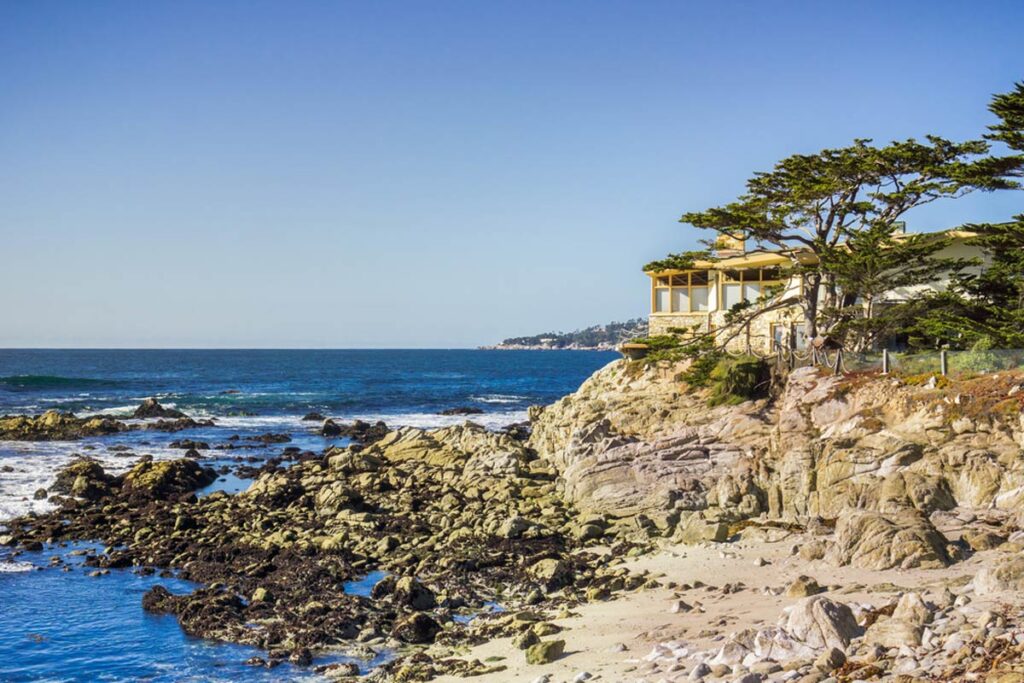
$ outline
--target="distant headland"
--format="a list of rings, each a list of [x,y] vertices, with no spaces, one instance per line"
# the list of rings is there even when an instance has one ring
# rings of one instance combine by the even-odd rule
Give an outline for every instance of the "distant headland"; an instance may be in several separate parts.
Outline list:
[[[602,325],[597,325],[571,332],[551,332],[528,336],[508,338],[496,345],[480,348],[487,349],[510,350],[613,350],[620,344],[630,339],[647,336],[648,326],[646,319],[638,318],[620,322],[614,322]]]

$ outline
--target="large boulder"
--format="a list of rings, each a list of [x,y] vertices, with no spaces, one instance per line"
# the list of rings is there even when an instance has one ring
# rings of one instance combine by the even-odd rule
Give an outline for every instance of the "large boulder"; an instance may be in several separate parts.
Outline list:
[[[849,645],[851,641],[862,633],[850,608],[846,605],[819,595],[805,598],[785,609],[779,621],[779,627],[799,641],[816,650],[821,650],[834,647],[844,649]]]
[[[885,514],[873,512],[852,512],[842,515],[837,522],[835,542],[828,553],[828,559],[837,566],[851,565],[869,569],[882,570],[896,568],[941,568],[951,564],[946,549],[947,541],[925,516],[919,512],[911,510],[897,513]]]
[[[83,495],[83,490],[88,488],[95,491],[108,490],[113,478],[107,475],[99,463],[91,459],[81,458],[74,461],[58,472],[56,479],[50,489],[51,492],[74,495],[93,499],[95,495]]]
[[[176,460],[158,461],[142,461],[123,476],[122,491],[134,497],[142,497],[153,498],[190,493],[213,482],[217,476],[213,468],[204,468],[191,459],[185,458]]]
[[[989,595],[1003,593],[1018,593],[1024,590],[1024,557],[1014,555],[999,559],[994,564],[983,567],[976,575],[973,581],[974,589],[978,595]]]

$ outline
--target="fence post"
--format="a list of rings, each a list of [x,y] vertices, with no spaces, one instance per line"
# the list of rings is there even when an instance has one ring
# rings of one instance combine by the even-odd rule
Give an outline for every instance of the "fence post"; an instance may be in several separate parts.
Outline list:
[[[943,349],[940,353],[940,371],[942,376],[946,376],[948,373],[948,364],[947,351]]]
[[[890,370],[890,361],[887,349],[882,349],[882,374],[885,375],[889,374]]]

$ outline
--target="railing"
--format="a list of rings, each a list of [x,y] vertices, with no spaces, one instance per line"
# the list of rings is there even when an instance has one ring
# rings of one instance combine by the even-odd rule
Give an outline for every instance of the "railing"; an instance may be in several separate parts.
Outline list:
[[[1024,349],[996,349],[953,351],[911,352],[898,353],[885,350],[867,353],[858,353],[836,349],[812,349],[801,350],[779,349],[774,355],[779,367],[793,368],[811,366],[825,367],[837,374],[875,371],[884,374],[896,373],[903,375],[937,374],[942,376],[965,377],[1010,370],[1024,370]]]

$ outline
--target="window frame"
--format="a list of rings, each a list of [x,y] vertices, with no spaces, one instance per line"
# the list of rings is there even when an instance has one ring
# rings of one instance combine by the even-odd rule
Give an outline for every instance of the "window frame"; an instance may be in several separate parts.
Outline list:
[[[701,315],[709,315],[712,311],[711,299],[712,275],[711,269],[694,269],[665,275],[656,275],[652,277],[651,314],[688,315],[694,314]],[[697,289],[703,289],[706,293],[706,306],[704,310],[695,309],[693,291]],[[685,292],[687,303],[687,310],[676,310],[676,298],[675,294],[676,290]],[[667,291],[668,310],[658,310],[658,298],[659,290]],[[693,284],[693,277],[694,273],[705,274],[706,283],[702,284]],[[677,284],[677,278],[685,278],[685,284]]]

